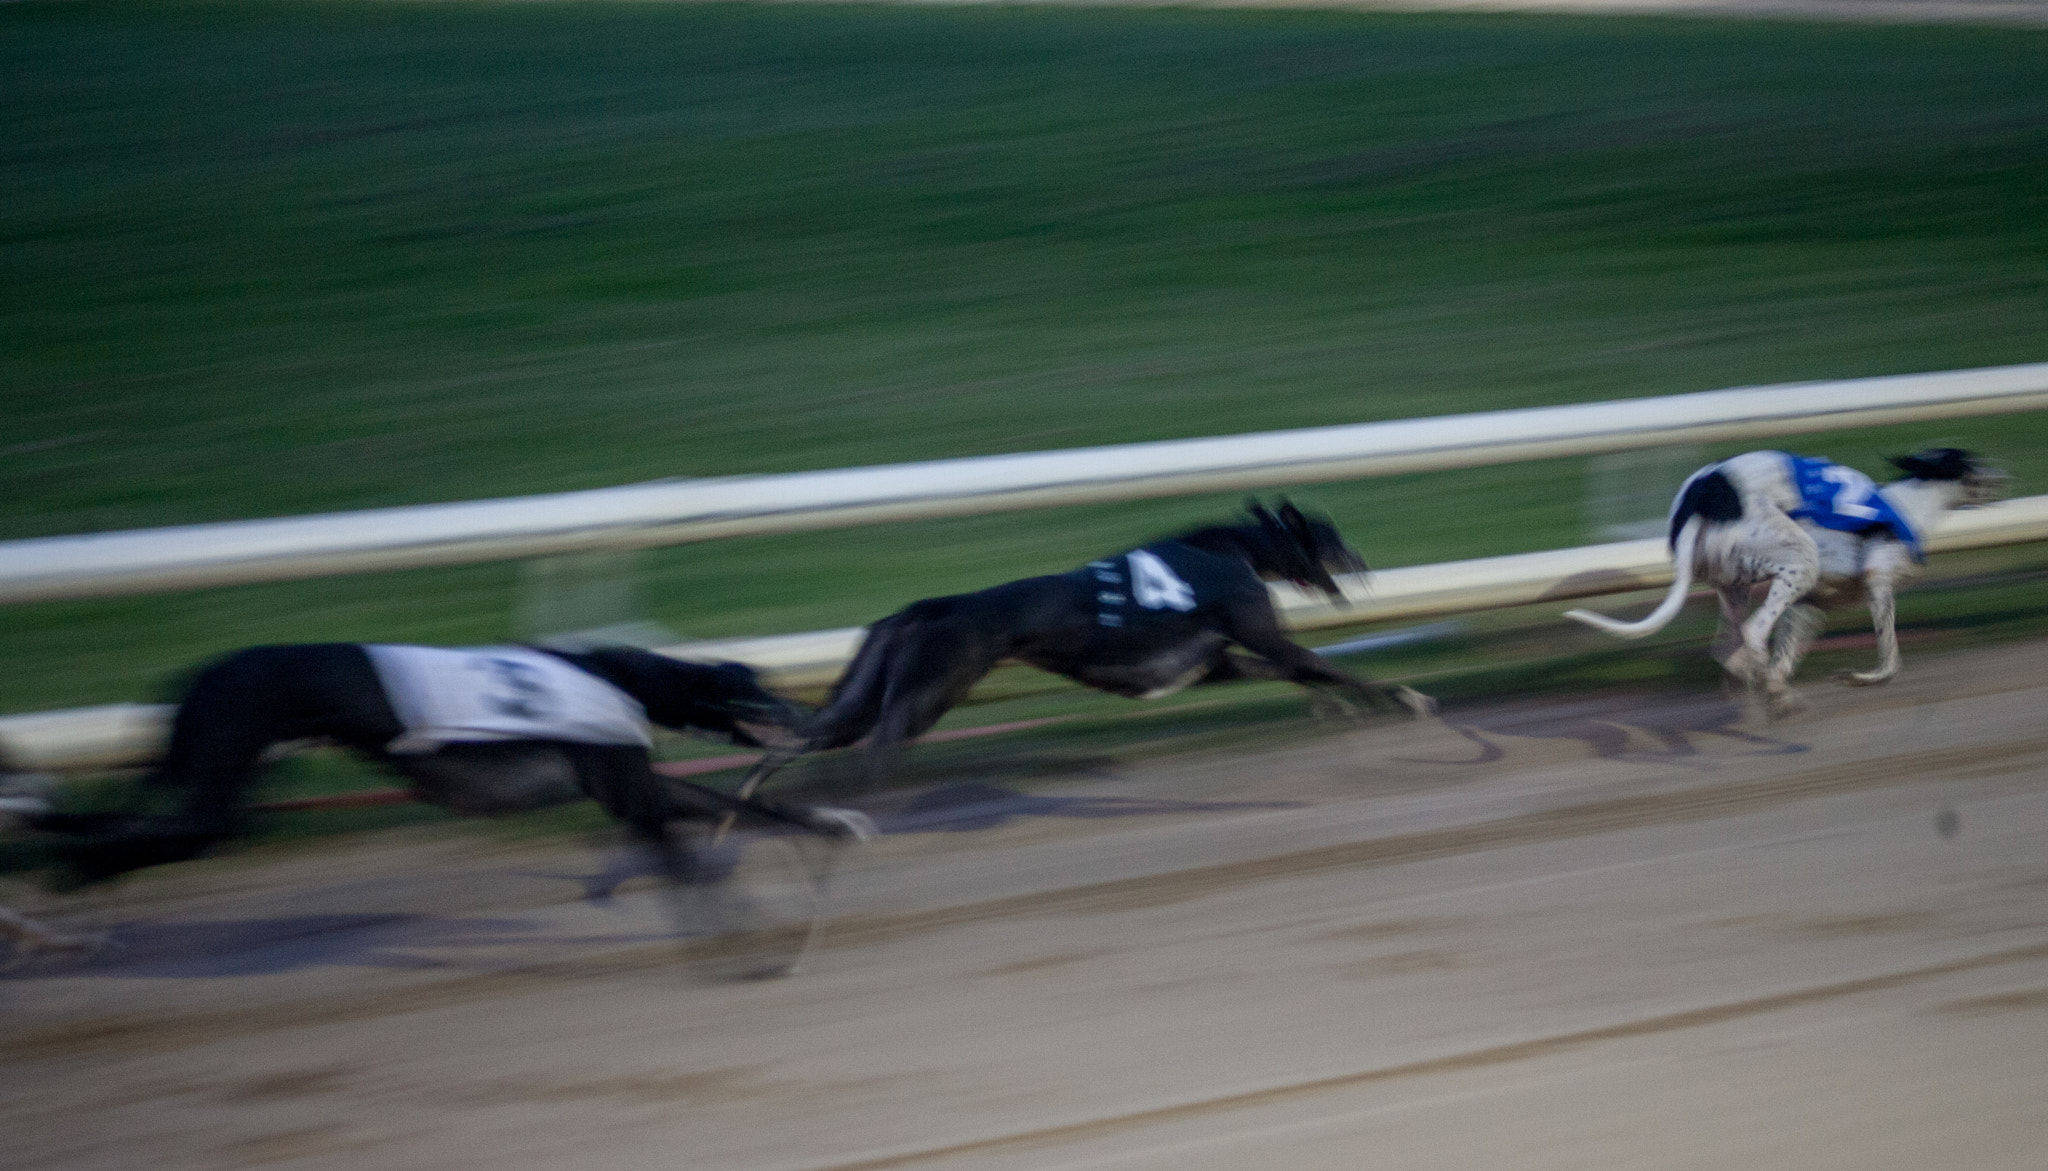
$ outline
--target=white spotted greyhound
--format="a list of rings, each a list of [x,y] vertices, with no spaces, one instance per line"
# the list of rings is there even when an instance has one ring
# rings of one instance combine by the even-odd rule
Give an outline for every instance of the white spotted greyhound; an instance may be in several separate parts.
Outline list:
[[[1987,504],[2002,495],[2006,475],[1963,450],[1937,447],[1890,460],[1904,477],[1880,487],[1860,472],[1831,462],[1774,451],[1751,452],[1702,468],[1683,484],[1671,511],[1669,537],[1674,559],[1674,582],[1660,606],[1632,624],[1580,609],[1566,616],[1623,638],[1639,638],[1658,631],[1677,615],[1695,578],[1717,588],[1722,627],[1715,643],[1727,673],[1753,692],[1760,689],[1769,715],[1786,714],[1800,703],[1788,682],[1824,622],[1824,610],[1867,601],[1877,639],[1880,663],[1871,671],[1842,671],[1836,678],[1851,685],[1882,684],[1901,668],[1895,629],[1895,586],[1919,574],[1922,538],[1946,510]],[[1754,590],[1767,584],[1769,592],[1751,609]]]

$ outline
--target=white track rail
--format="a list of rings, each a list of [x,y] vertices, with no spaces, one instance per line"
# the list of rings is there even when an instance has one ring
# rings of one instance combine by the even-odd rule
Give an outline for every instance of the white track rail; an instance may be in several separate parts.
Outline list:
[[[1345,582],[1352,604],[1341,608],[1286,587],[1275,587],[1276,599],[1291,629],[1322,629],[1662,588],[1672,580],[1663,540],[1652,539],[1388,570]],[[160,705],[124,704],[0,717],[0,765],[24,771],[59,771],[126,766],[146,762],[160,750],[172,708]],[[770,637],[699,642],[663,649],[686,660],[740,660],[760,668],[775,685],[786,688],[818,687],[834,679],[859,645],[863,627]],[[1947,515],[1926,543],[1932,552],[1948,552],[2048,540],[2048,496],[2035,496]]]
[[[1997,368],[1714,391],[1685,395],[1198,439],[791,474],[664,482],[554,495],[16,541],[0,543],[0,603],[124,594],[613,549],[652,547],[718,538],[1212,491],[1249,489],[1589,454],[1667,444],[1749,439],[1893,423],[2048,408],[2048,363]]]

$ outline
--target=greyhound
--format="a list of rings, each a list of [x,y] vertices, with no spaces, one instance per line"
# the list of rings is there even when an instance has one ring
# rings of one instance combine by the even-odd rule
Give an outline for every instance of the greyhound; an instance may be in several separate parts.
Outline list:
[[[1661,604],[1645,618],[1629,624],[1585,610],[1571,610],[1565,616],[1623,638],[1641,638],[1660,629],[1676,616],[1695,577],[1715,586],[1720,600],[1722,635],[1716,645],[1732,644],[1722,661],[1727,673],[1751,692],[1761,690],[1768,714],[1785,714],[1800,703],[1788,681],[1824,622],[1824,609],[1868,602],[1881,659],[1872,670],[1839,674],[1848,685],[1881,685],[1901,669],[1895,627],[1894,588],[1917,574],[1924,557],[1920,540],[1945,510],[1987,504],[2003,495],[2004,475],[1968,451],[1938,447],[1890,460],[1904,476],[1880,488],[1859,471],[1826,461],[1771,451],[1749,452],[1700,469],[1682,485],[1671,512],[1668,539],[1674,555],[1674,582]],[[1753,588],[1768,585],[1768,593],[1751,611],[1748,605]]]
[[[707,731],[752,746],[785,738],[802,711],[759,686],[752,670],[740,664],[694,664],[627,647],[572,653],[514,646],[465,650],[381,645],[316,644],[253,647],[234,652],[198,672],[177,711],[167,753],[145,788],[177,804],[175,813],[29,814],[30,828],[76,835],[60,885],[83,885],[137,869],[191,858],[239,832],[239,810],[266,750],[282,742],[331,740],[408,778],[420,798],[468,814],[504,813],[593,797],[653,854],[662,874],[675,884],[711,882],[718,876],[686,842],[686,827],[736,819],[844,840],[871,837],[874,824],[856,811],[743,799],[653,773],[648,725]]]
[[[925,599],[874,623],[823,707],[803,726],[800,746],[769,752],[738,789],[745,796],[803,752],[846,746],[871,736],[869,783],[878,780],[897,746],[927,730],[1000,662],[1011,658],[1119,696],[1154,699],[1185,688],[1240,679],[1281,679],[1326,693],[1427,716],[1435,702],[1408,687],[1367,682],[1334,667],[1285,636],[1264,582],[1281,579],[1343,599],[1332,572],[1364,572],[1366,565],[1327,519],[1311,517],[1283,499],[1276,513],[1251,500],[1249,522],[1200,528],[1061,574],[1024,579],[967,594]],[[1233,643],[1252,654],[1231,653]]]

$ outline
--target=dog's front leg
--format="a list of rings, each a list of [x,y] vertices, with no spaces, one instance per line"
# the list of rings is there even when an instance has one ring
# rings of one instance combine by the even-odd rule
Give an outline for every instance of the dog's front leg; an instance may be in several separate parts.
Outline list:
[[[1895,583],[1897,572],[1892,558],[1886,555],[1890,550],[1880,550],[1872,559],[1864,577],[1867,600],[1879,652],[1879,663],[1875,669],[1863,672],[1843,671],[1835,675],[1839,681],[1852,686],[1865,686],[1885,683],[1898,674],[1901,664],[1895,627]]]
[[[1231,615],[1226,635],[1272,665],[1276,676],[1307,687],[1323,686],[1341,688],[1369,703],[1388,702],[1399,705],[1419,720],[1436,714],[1436,700],[1405,685],[1377,683],[1361,679],[1335,667],[1311,651],[1291,641],[1281,630],[1269,604],[1260,608],[1249,607]]]
[[[1326,688],[1355,695],[1369,705],[1386,704],[1397,712],[1404,710],[1415,719],[1430,718],[1438,712],[1435,699],[1408,686],[1365,680],[1328,666],[1324,660],[1304,648],[1292,647],[1293,653],[1280,664],[1292,682],[1312,688]]]

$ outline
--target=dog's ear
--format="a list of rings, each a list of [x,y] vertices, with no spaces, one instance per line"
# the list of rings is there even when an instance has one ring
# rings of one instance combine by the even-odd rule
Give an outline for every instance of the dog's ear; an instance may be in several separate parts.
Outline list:
[[[1888,462],[1909,477],[1932,481],[1953,481],[1963,479],[1971,473],[1975,465],[1970,453],[1958,448],[1931,448],[1907,455],[1891,457]]]
[[[1281,507],[1278,517],[1288,530],[1294,533],[1306,543],[1312,544],[1315,534],[1315,529],[1309,517],[1284,497],[1279,500]]]
[[[1922,473],[1927,469],[1918,454],[1908,454],[1887,457],[1887,463],[1898,471],[1911,478],[1922,478]]]
[[[1284,530],[1284,526],[1256,497],[1247,498],[1245,506],[1249,514],[1262,528],[1270,531],[1277,530]]]

